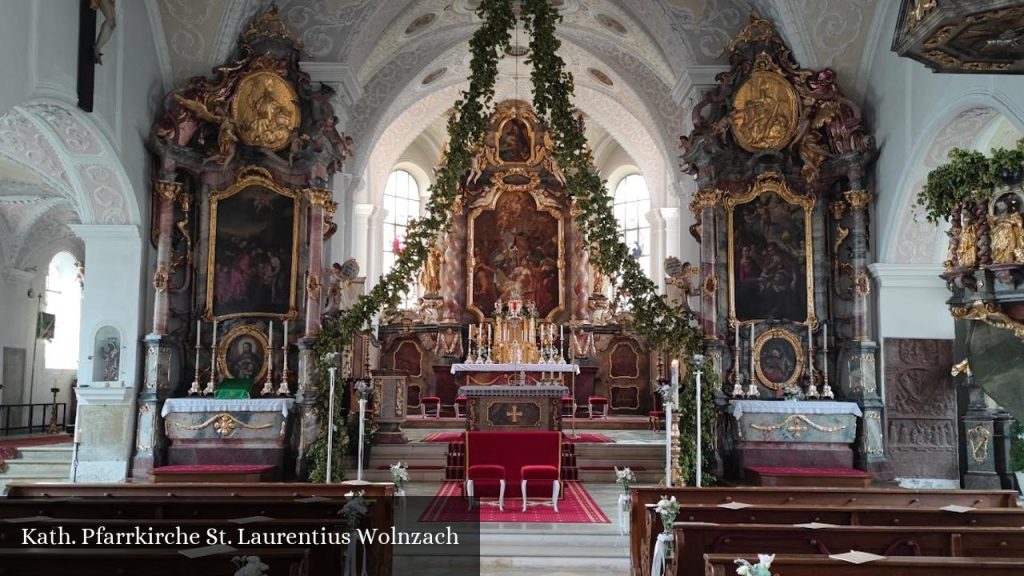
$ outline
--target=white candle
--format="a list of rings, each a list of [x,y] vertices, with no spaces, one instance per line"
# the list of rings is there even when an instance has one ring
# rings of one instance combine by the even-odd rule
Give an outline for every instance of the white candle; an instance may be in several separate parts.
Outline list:
[[[328,431],[328,445],[326,469],[327,476],[326,483],[332,483],[333,438],[333,419],[335,403],[334,399],[335,395],[335,377],[336,367],[332,366],[328,368],[329,372],[329,403],[327,429]]]
[[[754,349],[755,327],[755,323],[752,322],[750,326],[750,359],[751,383],[755,382],[754,371]]]
[[[217,343],[217,328],[218,322],[215,318],[213,325],[213,333],[211,349],[216,349]]]
[[[365,421],[366,399],[360,397],[359,402],[359,438],[358,457],[357,480],[362,482],[364,441],[365,429]]]
[[[200,346],[201,336],[201,320],[197,320],[196,346],[197,350]]]
[[[283,338],[283,345],[282,343],[283,348],[287,349],[289,337],[289,332],[288,327],[289,321],[285,320],[283,324],[284,337]]]
[[[559,331],[560,336],[559,340],[560,344],[564,344],[564,324],[560,326],[560,333]]]
[[[828,381],[828,348],[827,327],[827,323],[823,323],[823,370],[824,380],[826,384]]]
[[[671,382],[674,393],[679,383],[679,363],[678,359],[673,359],[671,363]]]
[[[272,319],[269,323],[269,328],[268,339],[269,343],[268,345],[268,349],[272,349],[274,340],[273,339],[273,334],[274,332],[273,327],[273,323]]]

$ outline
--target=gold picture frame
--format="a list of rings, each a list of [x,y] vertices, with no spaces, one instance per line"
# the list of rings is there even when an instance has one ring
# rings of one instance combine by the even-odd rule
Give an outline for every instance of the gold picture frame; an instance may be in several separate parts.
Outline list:
[[[783,176],[775,172],[768,172],[760,175],[745,192],[739,194],[729,193],[725,194],[724,203],[727,215],[728,239],[728,322],[730,327],[736,329],[741,321],[737,318],[736,295],[736,286],[737,278],[735,249],[736,237],[736,222],[735,213],[738,206],[752,202],[765,194],[775,194],[788,204],[798,206],[803,209],[803,220],[804,236],[803,240],[804,258],[804,276],[806,291],[806,318],[802,320],[790,319],[796,323],[817,329],[818,321],[815,310],[814,291],[813,217],[816,200],[813,196],[805,196],[796,193],[789,188]],[[742,322],[759,322],[773,318],[743,318]]]
[[[754,369],[755,374],[761,385],[773,390],[789,387],[799,382],[804,370],[804,351],[798,337],[789,331],[779,328],[772,328],[757,336],[753,347]],[[767,362],[761,357],[768,346],[772,346],[768,353],[779,351],[777,361],[778,365],[766,366]],[[792,362],[792,372],[783,378],[773,378],[774,372],[785,366],[785,362]],[[790,346],[793,354],[792,358],[787,357],[784,347],[778,346],[777,339]],[[766,372],[770,370],[771,374]]]
[[[276,182],[269,171],[258,167],[247,167],[241,171],[234,183],[224,190],[212,193],[210,199],[209,233],[207,259],[206,298],[204,316],[207,321],[246,317],[258,317],[291,320],[296,318],[296,290],[299,258],[301,202],[299,191],[281,185]],[[292,216],[290,223],[280,224],[279,228],[287,227],[290,231],[291,241],[288,250],[289,257],[286,311],[278,312],[269,310],[217,311],[217,261],[219,222],[219,205],[235,196],[254,188],[266,189],[278,196],[291,200]]]
[[[234,328],[219,341],[216,352],[218,371],[223,378],[237,378],[241,376],[233,371],[229,356],[235,347],[244,343],[245,338],[254,340],[259,344],[260,350],[251,352],[261,365],[253,380],[254,384],[265,379],[269,367],[266,361],[266,355],[269,345],[268,339],[261,329],[253,325],[242,325]]]

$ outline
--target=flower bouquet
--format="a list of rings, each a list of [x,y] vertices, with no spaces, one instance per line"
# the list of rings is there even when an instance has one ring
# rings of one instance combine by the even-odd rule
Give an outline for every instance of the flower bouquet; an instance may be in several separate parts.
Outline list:
[[[390,470],[392,481],[395,486],[395,491],[396,495],[404,495],[404,484],[409,481],[408,466],[399,461],[398,463],[390,466]]]
[[[636,476],[628,466],[621,469],[615,467],[616,479],[616,483],[621,485],[624,493],[628,493],[631,484],[636,482]]]
[[[680,506],[675,496],[671,496],[670,500],[667,496],[662,496],[661,500],[657,504],[655,510],[661,518],[664,533],[671,533],[674,522],[680,510]]]
[[[753,565],[744,559],[736,559],[735,562],[738,566],[736,573],[740,576],[771,576],[770,567],[775,555],[758,554],[758,563]]]

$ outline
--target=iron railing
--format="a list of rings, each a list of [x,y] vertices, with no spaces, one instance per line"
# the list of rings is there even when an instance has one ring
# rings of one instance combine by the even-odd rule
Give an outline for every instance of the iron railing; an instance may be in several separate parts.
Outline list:
[[[53,419],[54,407],[56,407],[56,430],[64,433],[67,423],[67,402],[59,403],[11,404],[0,405],[0,435],[23,434],[30,434],[36,432],[46,433],[52,428],[51,423]]]

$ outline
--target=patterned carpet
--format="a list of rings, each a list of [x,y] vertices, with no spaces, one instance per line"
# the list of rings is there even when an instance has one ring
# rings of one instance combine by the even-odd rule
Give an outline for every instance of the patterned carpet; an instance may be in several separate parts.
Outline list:
[[[610,523],[608,517],[604,514],[591,496],[580,482],[563,482],[564,497],[559,503],[559,511],[555,512],[549,500],[531,498],[526,512],[522,512],[522,501],[518,498],[510,498],[505,501],[504,511],[499,510],[497,499],[486,499],[476,502],[472,511],[467,511],[467,502],[462,496],[462,482],[445,482],[419,519],[422,522],[503,522],[541,523]]]

